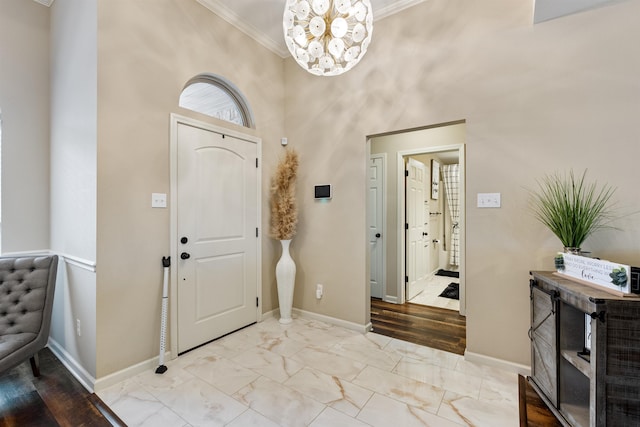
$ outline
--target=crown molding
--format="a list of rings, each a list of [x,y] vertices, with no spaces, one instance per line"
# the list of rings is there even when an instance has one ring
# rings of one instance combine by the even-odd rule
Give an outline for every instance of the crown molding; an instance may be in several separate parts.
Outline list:
[[[421,3],[427,0],[400,0],[392,3],[387,6],[373,11],[374,13],[374,21],[385,18],[399,12],[403,10]]]
[[[54,0],[33,0],[36,2],[45,6],[50,7],[52,4]]]

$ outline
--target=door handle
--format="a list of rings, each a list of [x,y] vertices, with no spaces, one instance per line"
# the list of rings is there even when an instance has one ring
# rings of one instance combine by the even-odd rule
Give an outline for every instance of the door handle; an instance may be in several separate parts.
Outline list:
[[[375,237],[378,238],[382,237],[381,236],[381,234],[380,233],[376,233]]]
[[[180,256],[181,258],[181,259],[185,260],[190,258],[190,254],[186,252],[182,252]]]
[[[422,235],[424,236],[428,236],[428,233],[427,232],[423,232]]]

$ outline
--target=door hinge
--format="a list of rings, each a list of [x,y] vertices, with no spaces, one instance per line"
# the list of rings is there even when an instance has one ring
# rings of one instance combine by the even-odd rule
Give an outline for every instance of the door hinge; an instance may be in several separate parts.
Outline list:
[[[259,297],[256,297],[256,307],[259,307]]]
[[[407,170],[405,170],[405,177],[408,177],[409,175],[409,171]]]
[[[257,226],[256,229],[256,237],[259,237],[259,230]]]
[[[408,283],[409,281],[409,280],[408,276],[405,276],[405,283]]]
[[[409,228],[409,227],[408,223],[405,223],[405,230],[408,230]]]
[[[259,166],[259,160],[260,159],[256,158],[256,168],[260,167]]]

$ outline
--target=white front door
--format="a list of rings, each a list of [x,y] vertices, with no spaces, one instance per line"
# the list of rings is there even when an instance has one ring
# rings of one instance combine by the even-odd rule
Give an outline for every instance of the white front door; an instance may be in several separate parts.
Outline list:
[[[368,217],[370,256],[370,279],[371,297],[380,298],[384,298],[385,288],[384,247],[386,240],[383,232],[384,222],[384,158],[380,155],[371,155],[369,169],[369,190],[368,199],[369,205],[367,211]]]
[[[186,351],[257,321],[258,257],[258,174],[257,163],[258,151],[256,143],[225,135],[209,129],[178,122],[177,127],[177,224],[177,259],[171,264],[177,271],[178,354]]]
[[[428,177],[426,165],[410,157],[407,164],[406,185],[406,274],[406,299],[409,300],[425,289],[427,274],[427,260],[428,252],[425,247],[425,241],[428,242],[428,236],[425,225],[425,190]]]

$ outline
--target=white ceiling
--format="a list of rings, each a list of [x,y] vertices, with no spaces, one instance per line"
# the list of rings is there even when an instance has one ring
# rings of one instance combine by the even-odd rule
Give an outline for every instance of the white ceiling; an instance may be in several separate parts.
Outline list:
[[[286,0],[195,0],[241,30],[283,58],[289,56],[289,52],[284,42],[282,21]],[[370,0],[373,8],[374,20],[380,19],[422,2],[426,0]]]

